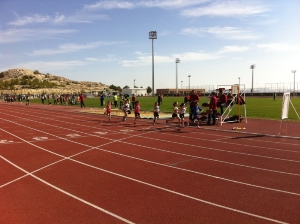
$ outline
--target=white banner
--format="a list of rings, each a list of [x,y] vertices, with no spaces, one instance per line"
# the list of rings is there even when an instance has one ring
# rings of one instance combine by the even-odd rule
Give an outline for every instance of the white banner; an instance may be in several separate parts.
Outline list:
[[[287,119],[288,117],[289,107],[290,97],[290,93],[288,92],[289,93],[284,93],[283,95],[282,110],[282,119]]]

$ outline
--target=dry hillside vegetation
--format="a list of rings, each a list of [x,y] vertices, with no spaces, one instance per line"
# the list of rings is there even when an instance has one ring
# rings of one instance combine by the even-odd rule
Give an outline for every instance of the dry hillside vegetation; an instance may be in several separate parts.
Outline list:
[[[11,94],[12,92],[17,94],[22,93],[40,94],[43,93],[60,93],[58,94],[67,93],[73,93],[84,92],[88,93],[92,91],[95,92],[103,91],[104,89],[109,87],[99,82],[87,82],[85,81],[81,82],[75,81],[47,73],[48,74],[43,74],[37,71],[33,71],[26,69],[11,69],[0,73],[0,82],[2,86],[0,85],[2,92]]]

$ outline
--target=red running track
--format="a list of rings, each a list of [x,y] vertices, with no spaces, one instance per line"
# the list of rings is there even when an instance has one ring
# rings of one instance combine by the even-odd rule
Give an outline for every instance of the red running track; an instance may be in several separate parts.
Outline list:
[[[48,105],[33,105],[27,106],[14,103],[0,103],[0,223],[300,223],[300,139],[294,131],[299,129],[299,122],[288,122],[288,130],[294,134],[282,136],[275,136],[275,129],[279,129],[278,122],[263,120],[248,119],[247,130],[232,131],[233,124],[224,124],[220,126],[178,128],[175,124],[166,125],[163,120],[153,127],[151,120],[141,119],[135,126],[132,119],[122,122],[120,117],[114,117],[110,122],[106,116],[79,112],[79,108]],[[257,128],[258,121],[262,128]]]

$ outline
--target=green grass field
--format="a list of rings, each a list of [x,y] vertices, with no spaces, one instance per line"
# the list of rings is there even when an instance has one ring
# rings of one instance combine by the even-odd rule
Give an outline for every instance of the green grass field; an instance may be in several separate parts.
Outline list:
[[[277,97],[275,102],[272,97],[246,97],[246,105],[245,105],[247,117],[258,118],[281,120],[282,97]],[[160,108],[161,112],[172,113],[172,105],[176,100],[179,104],[185,101],[183,97],[164,97],[163,102]],[[141,104],[141,110],[146,111],[152,111],[154,103],[157,99],[157,97],[137,97]],[[85,98],[85,104],[87,107],[100,108],[100,102],[99,98]],[[289,104],[289,120],[300,121],[291,104]],[[295,98],[291,97],[291,101],[295,108],[298,114],[300,115],[300,98]],[[238,105],[235,103],[233,109],[230,115],[238,114]],[[210,100],[206,97],[201,97],[199,105],[201,106],[203,102],[207,103]],[[41,103],[41,99],[32,99],[30,103]],[[241,114],[244,115],[244,106],[241,106],[240,109]],[[106,103],[108,100],[112,102],[112,98],[106,98]],[[80,107],[77,105],[72,105],[72,107]],[[53,103],[53,100],[50,101]]]

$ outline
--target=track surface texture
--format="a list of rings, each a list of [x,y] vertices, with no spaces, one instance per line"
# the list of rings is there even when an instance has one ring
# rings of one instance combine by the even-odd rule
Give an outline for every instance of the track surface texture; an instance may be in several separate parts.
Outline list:
[[[150,119],[139,119],[136,124],[129,118],[123,123],[120,117],[113,117],[111,122],[106,115],[88,113],[91,108],[84,108],[48,105],[33,105],[27,106],[16,103],[8,103],[0,102],[0,223],[173,223],[300,223],[300,122],[294,122],[254,119],[250,119],[246,122],[211,126],[204,125],[181,128],[175,123],[166,124],[162,118],[154,125]],[[239,125],[242,129],[232,130]]]

